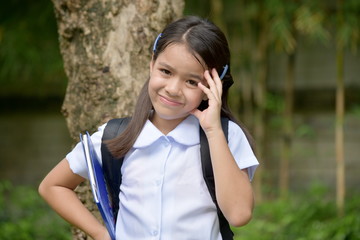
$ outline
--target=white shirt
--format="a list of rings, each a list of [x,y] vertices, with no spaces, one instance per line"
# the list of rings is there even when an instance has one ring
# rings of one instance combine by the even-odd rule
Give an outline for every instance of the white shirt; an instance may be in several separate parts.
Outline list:
[[[121,184],[119,213],[117,217],[116,234],[116,239],[137,240],[173,239],[200,240],[222,240],[219,230],[219,223],[215,206],[208,191],[202,172],[200,154],[199,121],[193,116],[189,116],[166,136],[162,133],[148,120],[132,148],[125,157],[122,169],[122,184]],[[228,135],[229,147],[240,169],[248,168],[249,176],[251,181],[258,163],[242,130],[234,122],[229,122]],[[87,170],[82,151],[82,147],[79,143],[66,157],[73,172],[87,178]],[[105,125],[104,125],[91,137],[98,155],[101,160],[101,139]]]

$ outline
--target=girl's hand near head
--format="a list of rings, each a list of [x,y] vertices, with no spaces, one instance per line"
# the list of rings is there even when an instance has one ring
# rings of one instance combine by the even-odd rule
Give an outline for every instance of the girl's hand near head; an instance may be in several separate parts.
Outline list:
[[[204,76],[207,82],[208,87],[201,83],[198,84],[198,86],[205,94],[205,96],[208,100],[208,108],[202,111],[198,110],[199,109],[195,109],[190,113],[198,118],[201,126],[206,133],[216,130],[221,129],[221,123],[220,119],[222,91],[222,83],[220,78],[216,70],[217,69],[211,69],[211,75],[209,70],[205,70]]]

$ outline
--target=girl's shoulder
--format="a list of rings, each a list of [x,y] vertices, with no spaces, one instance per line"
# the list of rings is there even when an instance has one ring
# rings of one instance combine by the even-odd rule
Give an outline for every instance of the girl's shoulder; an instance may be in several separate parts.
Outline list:
[[[229,139],[233,137],[245,137],[245,134],[243,130],[240,125],[236,123],[233,121],[229,120],[228,123],[228,137]]]

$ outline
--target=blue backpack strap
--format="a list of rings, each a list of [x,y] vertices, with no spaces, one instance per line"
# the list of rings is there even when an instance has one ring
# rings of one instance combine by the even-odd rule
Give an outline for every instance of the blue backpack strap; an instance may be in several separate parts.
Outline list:
[[[211,160],[209,147],[207,138],[204,132],[200,126],[200,147],[201,157],[203,176],[211,196],[217,208],[217,212],[219,220],[220,230],[221,235],[223,240],[233,240],[234,235],[227,220],[221,211],[218,205],[215,192],[215,185],[212,165]],[[221,118],[221,122],[224,133],[227,140],[228,140],[228,126],[229,118]]]
[[[117,215],[119,208],[119,199],[120,187],[122,178],[121,171],[121,167],[123,163],[124,158],[117,159],[112,156],[107,147],[105,143],[106,140],[109,140],[114,138],[123,132],[129,122],[131,118],[116,118],[118,119],[113,119],[108,122],[105,128],[103,133],[101,147],[102,161],[102,165],[105,181],[106,181],[110,199],[112,204],[112,209],[116,221]]]

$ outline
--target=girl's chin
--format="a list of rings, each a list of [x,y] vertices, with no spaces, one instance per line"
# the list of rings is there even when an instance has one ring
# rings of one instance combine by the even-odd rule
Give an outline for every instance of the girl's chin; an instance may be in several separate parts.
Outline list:
[[[181,121],[188,117],[190,114],[191,113],[187,113],[182,115],[177,115],[163,114],[155,112],[154,116],[152,117],[158,118],[163,120],[172,121]]]

